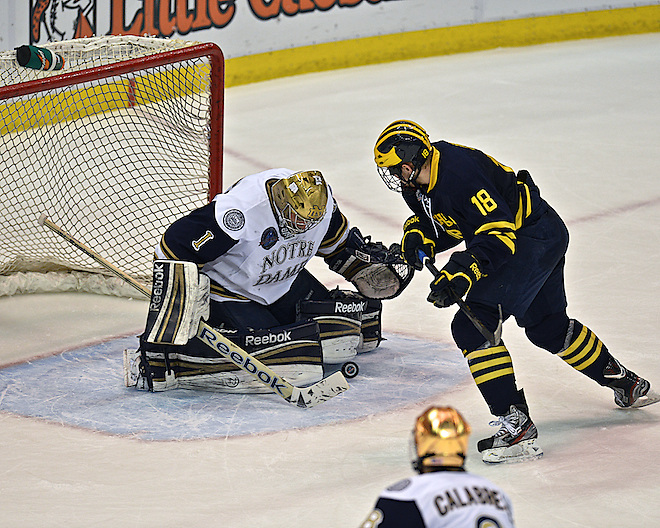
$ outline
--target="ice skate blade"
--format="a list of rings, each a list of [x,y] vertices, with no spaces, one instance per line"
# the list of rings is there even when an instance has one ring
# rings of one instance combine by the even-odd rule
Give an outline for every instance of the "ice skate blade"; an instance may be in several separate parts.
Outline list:
[[[660,394],[654,391],[650,390],[644,395],[639,398],[631,405],[627,407],[622,407],[623,409],[640,408],[656,403],[660,400]]]
[[[534,438],[530,440],[522,441],[510,447],[502,447],[489,449],[482,451],[482,459],[484,463],[491,464],[500,464],[515,463],[538,459],[543,456],[543,451],[536,443]]]

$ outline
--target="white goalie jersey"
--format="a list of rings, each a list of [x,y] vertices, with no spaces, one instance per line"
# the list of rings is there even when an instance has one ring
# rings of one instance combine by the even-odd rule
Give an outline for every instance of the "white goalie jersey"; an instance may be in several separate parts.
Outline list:
[[[211,203],[188,218],[174,224],[155,251],[158,258],[189,260],[201,266],[201,272],[211,278],[211,299],[217,302],[251,300],[264,305],[272,304],[287,292],[295,279],[314,255],[329,255],[345,240],[350,225],[337,209],[329,185],[327,189],[327,201],[324,214],[318,223],[301,233],[293,233],[281,228],[267,191],[268,181],[290,177],[295,172],[282,168],[269,170],[243,178],[223,193],[216,196]],[[341,215],[341,220],[332,222],[334,214]],[[330,230],[331,224],[336,227]]]

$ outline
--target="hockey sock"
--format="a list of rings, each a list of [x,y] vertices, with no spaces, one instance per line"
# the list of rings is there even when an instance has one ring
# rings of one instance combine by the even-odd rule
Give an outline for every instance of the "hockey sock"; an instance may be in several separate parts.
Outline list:
[[[557,355],[563,360],[575,369],[594,380],[601,385],[606,385],[608,381],[603,377],[603,371],[610,359],[613,359],[607,348],[599,338],[587,327],[583,325],[577,320],[571,319],[564,347]]]
[[[477,350],[471,351],[464,350],[463,353],[467,360],[472,375],[484,399],[489,406],[491,413],[496,416],[501,416],[507,414],[512,404],[521,403],[520,396],[516,383],[511,356],[505,345],[501,343],[497,346],[491,346],[487,344]]]

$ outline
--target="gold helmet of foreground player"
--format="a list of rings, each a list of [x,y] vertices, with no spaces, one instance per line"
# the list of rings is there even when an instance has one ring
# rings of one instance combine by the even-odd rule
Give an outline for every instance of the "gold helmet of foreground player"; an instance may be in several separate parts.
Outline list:
[[[463,467],[468,445],[468,439],[471,432],[470,427],[458,411],[450,407],[438,407],[432,406],[425,410],[417,419],[413,432],[412,446],[413,450],[412,461],[413,468],[418,472],[422,473],[448,467]]]
[[[328,191],[322,173],[318,171],[300,171],[287,178],[276,181],[269,186],[271,202],[275,211],[280,227],[283,232],[287,231],[292,234],[302,233],[310,229],[320,222],[324,216],[328,199]]]
[[[413,167],[413,172],[409,180],[409,184],[414,184],[420,170],[430,155],[432,150],[428,134],[421,126],[414,122],[406,120],[399,120],[388,125],[378,138],[374,150],[374,157],[378,172],[385,183],[391,190],[402,192],[401,178],[401,163],[411,163]]]

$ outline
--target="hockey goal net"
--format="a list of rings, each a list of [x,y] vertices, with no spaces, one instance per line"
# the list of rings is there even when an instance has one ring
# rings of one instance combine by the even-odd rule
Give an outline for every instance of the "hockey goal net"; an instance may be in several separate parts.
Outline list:
[[[221,189],[224,58],[215,44],[197,44],[189,41],[120,36],[70,40],[42,46],[64,57],[64,67],[57,71],[32,70],[18,65],[15,52],[0,52],[0,296],[39,291],[81,290],[124,295],[136,295],[113,277],[103,278],[108,273],[90,258],[38,223],[42,214],[139,281],[150,283],[153,250],[165,228],[175,219],[204,204]]]

